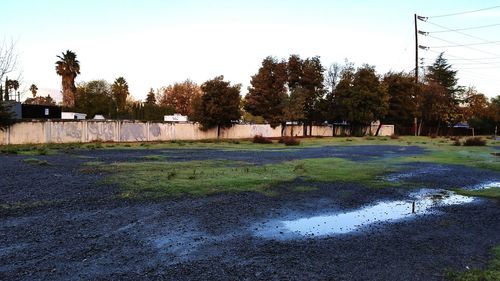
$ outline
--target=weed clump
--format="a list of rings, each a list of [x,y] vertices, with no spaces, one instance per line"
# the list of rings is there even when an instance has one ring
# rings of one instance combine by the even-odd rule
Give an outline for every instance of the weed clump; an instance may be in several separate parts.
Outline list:
[[[389,137],[394,140],[395,139],[399,139],[400,138],[399,135],[393,134]]]
[[[473,137],[471,138],[467,138],[464,143],[465,146],[485,146],[487,141],[480,137]]]
[[[48,161],[35,158],[27,158],[22,161],[29,164],[30,164],[42,166],[47,166],[49,165]]]
[[[271,144],[273,143],[271,139],[266,138],[261,135],[255,135],[252,142],[254,143],[265,144]]]
[[[287,146],[295,146],[300,144],[300,140],[296,138],[292,137],[281,137],[278,142],[286,145]]]

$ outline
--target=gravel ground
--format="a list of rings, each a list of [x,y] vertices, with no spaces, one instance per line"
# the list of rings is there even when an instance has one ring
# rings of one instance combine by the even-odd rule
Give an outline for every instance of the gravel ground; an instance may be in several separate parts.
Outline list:
[[[316,157],[339,157],[360,161],[369,158],[415,155],[424,151],[416,147],[376,146],[312,148],[276,151],[168,150],[112,150],[72,151],[68,154],[35,157],[46,160],[52,165],[40,166],[23,162],[26,156],[0,155],[0,203],[3,207],[0,214],[0,280],[208,280],[443,280],[444,270],[448,268],[463,270],[467,267],[483,266],[488,259],[490,248],[500,244],[500,204],[492,200],[480,199],[471,204],[442,207],[437,214],[377,226],[358,233],[309,238],[284,240],[263,238],[255,235],[254,224],[293,215],[305,216],[358,208],[372,202],[406,198],[408,191],[403,189],[369,189],[355,184],[323,183],[305,183],[303,178],[277,188],[285,189],[291,185],[315,185],[318,190],[309,192],[283,193],[279,196],[265,196],[257,193],[223,194],[199,198],[178,198],[155,201],[126,201],[115,199],[118,188],[97,183],[103,175],[81,171],[82,163],[90,161],[135,161],[147,155],[164,155],[175,161],[217,159],[239,160],[261,164]],[[448,188],[473,185],[500,178],[499,173],[460,166],[418,163],[407,167],[399,174],[388,175],[393,180],[401,180],[427,188]]]

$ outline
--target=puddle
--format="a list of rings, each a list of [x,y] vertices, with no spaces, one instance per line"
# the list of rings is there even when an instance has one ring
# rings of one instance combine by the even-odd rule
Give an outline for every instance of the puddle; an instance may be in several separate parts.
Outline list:
[[[277,220],[266,223],[257,227],[257,235],[269,238],[289,238],[305,236],[321,236],[350,233],[373,225],[418,217],[422,215],[436,213],[436,207],[463,204],[473,202],[476,198],[459,195],[451,191],[443,190],[423,189],[418,192],[410,194],[410,200],[386,201],[380,202],[363,208],[347,212],[330,214],[290,220]]]
[[[482,183],[472,187],[471,190],[478,190],[492,188],[500,188],[500,181],[489,181],[491,182]]]
[[[401,173],[398,173],[384,177],[385,180],[393,182],[404,180],[426,175],[433,175],[440,174],[442,173],[451,171],[451,168],[442,166],[433,166],[429,167],[425,167],[410,171]]]

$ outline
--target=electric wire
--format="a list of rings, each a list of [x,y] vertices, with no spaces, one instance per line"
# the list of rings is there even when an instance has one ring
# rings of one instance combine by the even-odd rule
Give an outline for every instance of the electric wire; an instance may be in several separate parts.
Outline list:
[[[491,43],[499,45],[497,40],[496,42],[488,40],[472,35],[459,31],[455,31],[449,28],[442,25],[441,25],[428,21],[425,22],[428,23],[432,25],[440,27],[460,34],[471,38],[485,42]]]
[[[434,31],[430,31],[427,33],[440,33],[453,32],[470,30],[486,28],[498,26],[500,26],[500,23],[495,23],[497,24],[494,24],[478,26],[464,28],[454,29],[438,30]]]
[[[500,5],[498,6],[489,7],[475,10],[461,12],[446,14],[430,16],[427,18],[437,18],[454,16],[466,14],[474,13],[488,10],[500,8]]]

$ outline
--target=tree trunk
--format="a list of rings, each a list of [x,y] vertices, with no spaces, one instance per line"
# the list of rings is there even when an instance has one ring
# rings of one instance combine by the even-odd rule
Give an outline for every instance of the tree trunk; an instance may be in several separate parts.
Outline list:
[[[220,137],[220,125],[217,125],[217,139],[221,138]]]
[[[423,118],[421,118],[420,121],[420,123],[418,127],[418,134],[416,135],[420,136],[421,135],[421,131],[423,124]]]
[[[383,126],[382,123],[383,122],[380,122],[376,131],[375,137],[376,136],[378,136],[381,128]],[[370,129],[371,131],[371,128]]]

